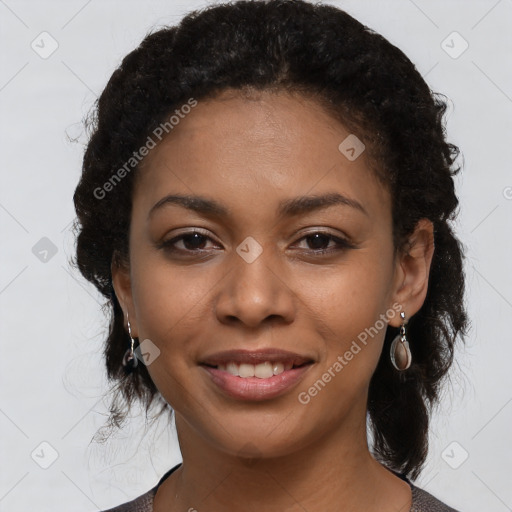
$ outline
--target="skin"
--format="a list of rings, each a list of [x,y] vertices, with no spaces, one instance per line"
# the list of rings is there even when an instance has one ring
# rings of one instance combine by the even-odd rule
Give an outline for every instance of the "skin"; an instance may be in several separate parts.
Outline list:
[[[424,302],[433,250],[433,226],[426,218],[418,223],[407,252],[395,253],[392,241],[391,199],[389,192],[371,171],[366,153],[350,162],[337,148],[350,133],[312,100],[285,93],[258,92],[247,98],[227,90],[213,100],[201,101],[144,160],[135,183],[130,231],[130,268],[112,266],[114,288],[122,307],[129,316],[133,336],[153,341],[161,353],[147,368],[162,396],[174,409],[183,465],[162,484],[155,497],[154,510],[264,511],[333,511],[341,510],[408,511],[411,505],[411,487],[373,459],[367,447],[365,420],[368,384],[381,354],[385,327],[305,406],[298,401],[298,393],[308,390],[349,347],[354,339],[396,304],[410,319]],[[245,402],[226,397],[197,363],[204,357],[223,350],[276,347],[307,355],[315,360],[299,384],[282,396],[267,401]],[[304,196],[316,196],[335,192],[360,202],[366,213],[350,206],[338,204],[284,218],[275,216],[279,201]],[[207,215],[170,203],[147,215],[158,201],[170,193],[205,196],[229,209],[226,217]],[[264,250],[259,257],[249,264],[235,250],[250,235]],[[195,229],[206,232],[207,238],[176,241],[181,254],[159,247],[159,243]],[[349,241],[353,246],[318,255],[318,248],[335,249],[336,241],[327,237],[315,243],[312,233],[323,232]],[[387,320],[395,327],[401,325],[398,312]]]

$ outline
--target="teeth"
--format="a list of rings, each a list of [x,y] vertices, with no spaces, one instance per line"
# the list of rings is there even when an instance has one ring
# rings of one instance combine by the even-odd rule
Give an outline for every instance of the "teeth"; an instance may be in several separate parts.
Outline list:
[[[255,366],[250,364],[240,364],[239,369],[239,376],[244,378],[247,377],[254,377],[255,373]]]
[[[273,367],[271,363],[269,362],[264,362],[266,363],[259,364],[254,366],[254,376],[255,376],[262,379],[268,378],[273,376]],[[246,365],[249,366],[253,366],[251,365]]]
[[[239,375],[238,366],[236,363],[232,362],[231,362],[226,365],[221,365],[218,368],[224,370],[233,375],[237,376]]]
[[[232,375],[242,377],[240,378],[255,377],[263,379],[272,377],[274,375],[278,375],[287,370],[289,370],[293,367],[293,363],[285,363],[285,364],[278,362],[273,363],[268,361],[255,365],[246,363],[238,364],[234,362],[218,365],[218,369],[228,372]]]
[[[277,375],[283,372],[284,370],[284,365],[281,363],[274,363],[273,366],[273,374],[276,375]]]

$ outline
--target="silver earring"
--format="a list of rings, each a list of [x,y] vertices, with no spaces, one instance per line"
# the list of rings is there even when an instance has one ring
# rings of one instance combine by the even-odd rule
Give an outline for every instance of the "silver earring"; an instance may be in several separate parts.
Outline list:
[[[138,363],[137,357],[134,353],[134,339],[131,333],[131,326],[128,317],[127,313],[127,318],[128,330],[131,341],[131,345],[129,349],[125,353],[122,362],[123,366],[125,369],[126,373],[130,373],[137,367]]]
[[[410,366],[412,361],[412,357],[408,341],[406,337],[406,327],[405,314],[403,311],[399,313],[402,320],[402,324],[400,328],[400,333],[396,336],[392,342],[390,350],[391,361],[393,365],[397,370],[402,371],[407,370]]]

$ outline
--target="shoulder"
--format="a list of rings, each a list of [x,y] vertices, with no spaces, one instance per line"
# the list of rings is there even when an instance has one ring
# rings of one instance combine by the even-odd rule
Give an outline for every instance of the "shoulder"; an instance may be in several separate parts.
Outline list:
[[[412,506],[409,512],[457,512],[456,510],[450,507],[427,492],[415,486],[411,482],[410,484],[412,492]]]
[[[154,497],[156,493],[156,487],[131,501],[126,503],[104,511],[102,512],[153,512],[153,505]]]
[[[110,509],[101,512],[153,512],[153,505],[155,496],[160,485],[176,470],[182,465],[182,463],[178,463],[164,474],[156,486],[144,494],[131,501]]]

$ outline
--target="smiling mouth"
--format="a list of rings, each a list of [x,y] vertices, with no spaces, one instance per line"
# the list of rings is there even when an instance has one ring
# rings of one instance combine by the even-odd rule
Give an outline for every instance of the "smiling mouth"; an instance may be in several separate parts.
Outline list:
[[[243,378],[248,378],[255,377],[261,379],[267,379],[293,369],[300,368],[307,365],[312,364],[312,361],[296,364],[291,361],[287,361],[283,362],[279,361],[265,361],[257,364],[243,363],[238,363],[234,361],[231,361],[226,363],[217,365],[209,364],[202,364],[205,366],[229,373],[231,375]]]
[[[315,359],[309,355],[304,355],[272,347],[256,350],[236,349],[219,352],[204,356],[199,362],[199,367],[204,370],[215,390],[232,399],[248,401],[259,401],[273,399],[286,394],[299,384],[315,363]]]
[[[200,368],[204,369],[214,387],[224,395],[232,399],[246,401],[263,401],[277,398],[290,392],[305,376],[314,365],[314,361],[284,361],[260,361],[256,364],[231,361],[224,363],[213,364],[213,362],[199,364]]]

